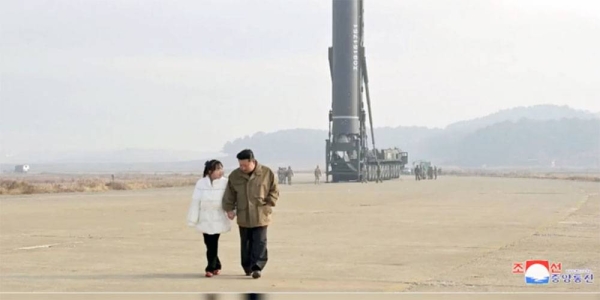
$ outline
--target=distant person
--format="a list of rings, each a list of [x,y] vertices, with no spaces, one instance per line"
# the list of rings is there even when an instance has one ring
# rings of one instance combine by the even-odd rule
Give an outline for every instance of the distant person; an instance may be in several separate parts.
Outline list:
[[[434,179],[437,179],[438,170],[436,166],[434,166],[434,172],[433,170],[434,175]]]
[[[320,184],[320,178],[322,174],[322,173],[318,165],[317,166],[314,172],[315,180],[315,184]]]
[[[197,181],[193,194],[187,217],[188,225],[194,227],[199,231],[203,233],[204,241],[207,251],[206,250],[207,265],[205,269],[205,277],[212,277],[219,274],[222,267],[221,262],[218,256],[218,243],[220,235],[231,230],[231,222],[228,218],[227,214],[222,208],[222,200],[228,180],[223,175],[223,166],[221,162],[217,160],[206,161],[202,179]]]
[[[415,179],[417,181],[421,180],[420,179],[420,169],[419,165],[416,165],[414,169]]]
[[[381,182],[382,184],[383,180],[381,174],[381,166],[378,166],[377,169],[377,182]]]
[[[281,184],[285,184],[286,182],[286,169],[281,167],[278,167],[278,183]]]
[[[361,183],[368,183],[368,170],[366,166],[363,166],[362,174],[361,179]]]
[[[288,166],[287,173],[286,171],[287,180],[287,184],[290,185],[292,184],[292,177],[294,176],[294,172],[292,170],[291,166]]]
[[[281,184],[288,184],[288,172],[287,168],[283,167],[281,167]]]
[[[267,242],[267,229],[271,222],[272,207],[274,207],[279,197],[278,185],[275,180],[275,176],[271,169],[258,163],[251,149],[246,149],[236,154],[240,166],[230,174],[226,190],[222,202],[222,206],[231,220],[237,216],[237,223],[239,227],[241,246],[241,263],[246,275],[256,279],[261,277],[268,259]]]

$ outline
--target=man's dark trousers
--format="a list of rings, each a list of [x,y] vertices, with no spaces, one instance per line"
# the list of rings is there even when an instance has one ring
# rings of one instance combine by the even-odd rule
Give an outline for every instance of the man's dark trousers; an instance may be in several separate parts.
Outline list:
[[[263,271],[268,259],[267,242],[267,226],[263,226],[261,227],[252,227],[254,228],[239,227],[241,246],[241,263],[244,270],[247,274],[253,271]]]

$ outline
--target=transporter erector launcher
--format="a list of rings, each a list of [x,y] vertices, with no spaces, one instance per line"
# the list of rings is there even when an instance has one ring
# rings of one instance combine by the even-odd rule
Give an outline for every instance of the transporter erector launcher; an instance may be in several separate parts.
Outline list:
[[[368,82],[368,77],[363,40],[364,35],[363,0],[332,0],[333,21],[332,25],[332,45],[329,49],[329,64],[332,83],[332,108],[329,113],[329,135],[326,141],[326,180],[328,183],[331,177],[332,182],[368,180],[372,181],[399,178],[402,170],[408,161],[408,154],[397,148],[377,150],[375,146],[375,142]],[[368,142],[364,96],[367,102],[373,150],[368,148]]]

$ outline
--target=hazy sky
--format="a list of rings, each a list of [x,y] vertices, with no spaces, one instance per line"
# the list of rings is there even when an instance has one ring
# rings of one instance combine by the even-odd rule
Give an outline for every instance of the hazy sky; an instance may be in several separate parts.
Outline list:
[[[179,149],[208,151],[217,150],[228,140],[256,132],[300,127],[325,129],[332,96],[326,49],[331,45],[331,0],[193,0],[169,1],[131,0],[29,1],[2,1],[0,5],[0,150],[12,154],[31,149],[46,151],[121,149],[125,147]],[[600,111],[600,1],[546,0],[457,1],[397,0],[365,0],[365,40],[376,126],[412,125],[442,127],[456,121],[482,116],[501,109],[524,105],[547,104],[567,105],[596,112]]]

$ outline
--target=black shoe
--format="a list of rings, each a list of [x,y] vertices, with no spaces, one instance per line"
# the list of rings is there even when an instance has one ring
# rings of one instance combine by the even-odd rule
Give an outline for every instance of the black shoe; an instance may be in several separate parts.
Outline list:
[[[261,272],[262,271],[256,270],[252,272],[252,278],[257,279],[261,277]]]
[[[250,276],[252,273],[253,272],[249,269],[244,269],[245,274],[246,276]]]

